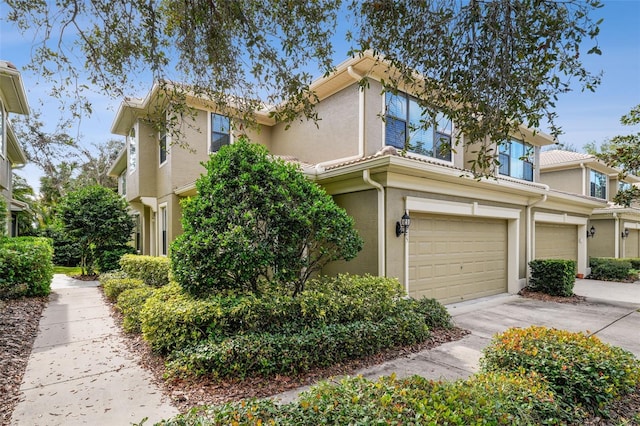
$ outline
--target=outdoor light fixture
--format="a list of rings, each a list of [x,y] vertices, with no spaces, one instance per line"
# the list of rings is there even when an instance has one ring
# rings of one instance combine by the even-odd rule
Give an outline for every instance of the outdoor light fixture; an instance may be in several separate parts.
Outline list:
[[[590,226],[592,227],[588,230],[587,231],[587,238],[591,237],[592,238],[593,238],[596,232],[594,226]]]
[[[407,211],[406,210],[400,221],[396,223],[396,236],[399,237],[403,234],[407,234],[410,224],[411,220],[409,216]]]
[[[629,235],[629,230],[628,228],[624,228],[624,230],[621,235],[621,236],[623,239],[628,237]]]

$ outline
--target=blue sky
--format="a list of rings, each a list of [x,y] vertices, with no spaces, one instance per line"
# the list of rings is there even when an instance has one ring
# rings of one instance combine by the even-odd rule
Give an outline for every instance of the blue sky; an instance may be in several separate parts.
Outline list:
[[[616,135],[637,132],[638,129],[620,125],[619,118],[640,102],[640,0],[603,0],[605,6],[594,13],[594,19],[604,18],[598,40],[603,55],[586,55],[583,59],[588,69],[594,72],[603,71],[602,83],[594,93],[577,91],[562,95],[557,103],[558,123],[566,133],[559,138],[560,142],[573,146],[580,150],[587,143],[593,142],[600,143]],[[97,94],[91,98],[94,114],[82,120],[71,133],[78,138],[85,147],[94,142],[100,143],[121,137],[110,134],[110,127],[120,100]],[[0,59],[12,62],[21,70],[28,62],[32,43],[32,36],[21,34],[4,21],[0,21]],[[23,71],[23,78],[31,107],[42,110],[44,118],[55,124],[59,119],[58,100],[47,98],[45,81],[27,71]],[[19,173],[28,179],[29,183],[37,189],[40,173],[34,166],[28,166]],[[143,97],[151,87],[152,80],[141,86],[139,93],[131,93],[130,96]],[[336,63],[342,62],[347,56],[347,47],[336,51]],[[6,6],[3,2],[0,6],[0,16],[6,16]]]

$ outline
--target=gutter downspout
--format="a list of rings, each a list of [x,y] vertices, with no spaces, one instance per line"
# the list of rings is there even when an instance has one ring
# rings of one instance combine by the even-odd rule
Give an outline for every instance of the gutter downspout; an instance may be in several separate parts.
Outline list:
[[[546,201],[548,197],[549,186],[544,184],[545,190],[547,193],[543,194],[541,198],[531,203],[527,204],[526,209],[526,232],[527,240],[525,248],[526,269],[526,281],[528,286],[530,276],[530,271],[528,265],[531,260],[533,260],[533,224],[531,212],[533,206]]]
[[[383,185],[371,179],[370,170],[368,169],[363,170],[363,180],[377,190],[377,212],[378,222],[377,226],[378,234],[377,232],[378,246],[378,275],[382,277],[386,276],[386,254],[385,250],[386,246],[385,211],[385,194]]]
[[[364,157],[365,133],[365,90],[359,87],[359,99],[358,122],[358,154],[353,156],[336,159],[323,162],[317,164],[314,170],[316,175],[323,172],[327,166],[359,159]],[[355,72],[350,65],[347,69],[348,74],[356,81],[360,81],[365,77]]]
[[[582,194],[583,196],[587,196],[588,195],[586,191],[586,168],[583,162],[580,163],[580,167],[582,170]]]
[[[620,244],[620,219],[618,216],[617,212],[613,212],[613,217],[615,218],[614,231],[615,240],[614,241],[614,256],[617,260],[620,256]]]

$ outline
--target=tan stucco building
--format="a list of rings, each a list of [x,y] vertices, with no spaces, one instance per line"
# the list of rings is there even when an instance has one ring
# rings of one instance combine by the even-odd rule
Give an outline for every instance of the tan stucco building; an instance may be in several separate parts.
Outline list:
[[[553,188],[561,191],[578,194],[585,197],[600,200],[606,204],[594,210],[589,221],[588,256],[594,257],[635,258],[640,257],[640,206],[633,204],[629,207],[625,207],[615,204],[613,200],[618,191],[632,185],[640,185],[640,177],[628,175],[621,179],[619,170],[607,165],[593,155],[560,150],[553,150],[541,153],[541,181]]]
[[[370,55],[347,60],[330,76],[316,81],[312,86],[319,98],[317,106],[318,122],[294,122],[289,125],[272,121],[267,114],[257,115],[261,129],[248,133],[253,142],[265,145],[271,153],[299,164],[306,175],[319,184],[355,219],[356,226],[365,242],[363,251],[353,261],[332,263],[322,271],[327,274],[342,272],[378,274],[398,278],[411,296],[435,297],[445,304],[507,292],[515,293],[525,286],[528,276],[527,262],[536,258],[566,258],[576,260],[579,274],[588,274],[586,233],[590,215],[594,208],[606,207],[606,203],[589,197],[553,190],[539,180],[540,147],[554,143],[551,137],[519,127],[499,150],[501,167],[494,177],[477,179],[465,170],[473,154],[464,149],[445,150],[459,138],[455,124],[442,117],[434,117],[429,131],[411,132],[415,100],[407,93],[383,93],[384,66]],[[233,119],[195,99],[188,99],[188,103],[195,111],[193,126],[182,129],[190,149],[181,148],[167,140],[168,132],[155,130],[147,121],[150,111],[162,111],[160,87],[156,84],[146,98],[122,102],[111,131],[127,138],[127,146],[111,169],[111,175],[119,177],[120,186],[137,217],[136,246],[142,254],[167,255],[168,243],[181,233],[179,199],[195,194],[194,182],[204,169],[200,164],[222,144],[234,142]],[[412,221],[407,233],[396,235],[396,224],[406,212]],[[413,148],[400,155],[407,135]],[[365,76],[369,83],[363,90],[358,83]]]
[[[6,234],[10,236],[17,236],[16,213],[27,207],[22,203],[13,199],[12,193],[13,169],[24,165],[27,161],[26,157],[19,144],[8,117],[11,113],[24,115],[29,114],[29,107],[20,72],[9,62],[0,60],[0,195],[4,200],[7,207]]]

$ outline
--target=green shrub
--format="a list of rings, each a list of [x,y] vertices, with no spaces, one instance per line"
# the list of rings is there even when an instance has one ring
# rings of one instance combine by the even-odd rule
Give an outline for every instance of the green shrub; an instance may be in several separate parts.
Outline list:
[[[224,146],[204,165],[208,172],[195,181],[198,195],[185,199],[182,203],[182,224],[184,231],[170,246],[173,273],[177,281],[189,292],[200,297],[205,297],[222,290],[232,290],[258,292],[263,282],[279,287],[283,290],[291,290],[294,295],[302,291],[308,279],[330,261],[353,259],[364,245],[354,228],[354,222],[320,186],[306,178],[296,166],[270,156],[266,148],[241,137],[234,144]]]
[[[576,274],[576,262],[572,260],[548,259],[530,260],[529,265],[531,272],[531,278],[529,284],[529,288],[534,291],[543,292],[550,295],[559,296],[569,296],[573,295],[573,290]]]
[[[24,296],[47,296],[50,292],[50,287],[53,276],[53,247],[50,239],[37,237],[18,237],[4,239],[0,244],[0,298],[12,298]]]
[[[429,331],[421,315],[410,311],[404,311],[385,318],[378,322],[362,321],[340,324],[322,325],[316,328],[296,329],[279,333],[260,333],[242,334],[220,341],[208,341],[172,354],[168,369],[174,374],[210,375],[217,378],[244,377],[252,375],[270,376],[278,374],[296,374],[317,367],[326,367],[348,359],[352,359],[374,354],[391,347],[412,344],[423,341],[429,336]]]
[[[622,281],[628,279],[632,267],[632,263],[627,259],[603,258],[590,258],[590,263],[591,271],[589,278],[597,280],[614,281]]]
[[[101,281],[103,288],[104,294],[109,300],[113,302],[117,301],[118,297],[123,291],[135,288],[145,287],[145,283],[140,280],[135,278],[113,278]]]
[[[113,270],[115,271],[106,272],[99,275],[98,278],[100,285],[104,286],[105,282],[112,279],[120,279],[129,278],[129,277],[124,271],[118,270]]]
[[[521,371],[538,373],[546,379],[556,394],[566,406],[581,406],[591,412],[600,413],[607,403],[615,398],[634,391],[640,383],[640,362],[630,353],[620,348],[604,344],[596,337],[583,334],[534,326],[524,329],[510,329],[494,337],[491,344],[485,349],[481,365],[483,371],[495,372],[506,371],[516,372]]]
[[[140,313],[141,329],[144,337],[149,343],[153,349],[162,353],[167,353],[193,345],[207,338],[209,332],[209,328],[215,326],[215,320],[220,317],[219,304],[209,300],[199,300],[188,294],[176,283],[171,283],[157,289],[147,300]]]
[[[631,264],[631,268],[635,270],[640,270],[640,258],[625,258],[624,260],[629,262]]]
[[[50,226],[46,228],[43,228],[37,231],[38,236],[42,237],[49,238],[53,241],[53,247],[54,251],[53,260],[54,265],[73,267],[79,265],[81,257],[81,251],[80,246],[76,238],[65,232],[63,228],[59,226]]]
[[[117,298],[117,307],[123,315],[123,328],[126,332],[133,333],[141,333],[141,326],[140,313],[147,299],[153,295],[155,289],[146,285],[141,287],[132,288],[122,291]]]
[[[140,279],[150,286],[155,287],[160,287],[169,284],[170,261],[167,257],[147,256],[128,254],[124,254],[121,258],[119,263],[121,268],[131,277]]]
[[[559,424],[570,418],[558,408],[549,387],[536,375],[519,375],[486,374],[455,382],[433,382],[418,376],[400,379],[391,376],[372,381],[360,377],[343,379],[339,383],[321,382],[302,394],[297,401],[279,406],[274,400],[247,400],[216,406],[196,408],[185,414],[161,423],[166,426],[200,424],[205,425],[254,425],[258,424],[301,425],[331,424],[338,425],[400,424],[415,425],[513,425]]]
[[[136,253],[136,249],[128,245],[120,245],[120,246],[101,248],[100,250],[96,250],[96,265],[100,273],[103,273],[120,269],[119,261],[123,255]]]
[[[447,308],[435,299],[429,298],[422,298],[420,299],[405,299],[398,301],[399,305],[399,309],[409,309],[422,314],[426,324],[430,329],[437,328],[452,328],[453,324],[451,316],[448,311]]]

